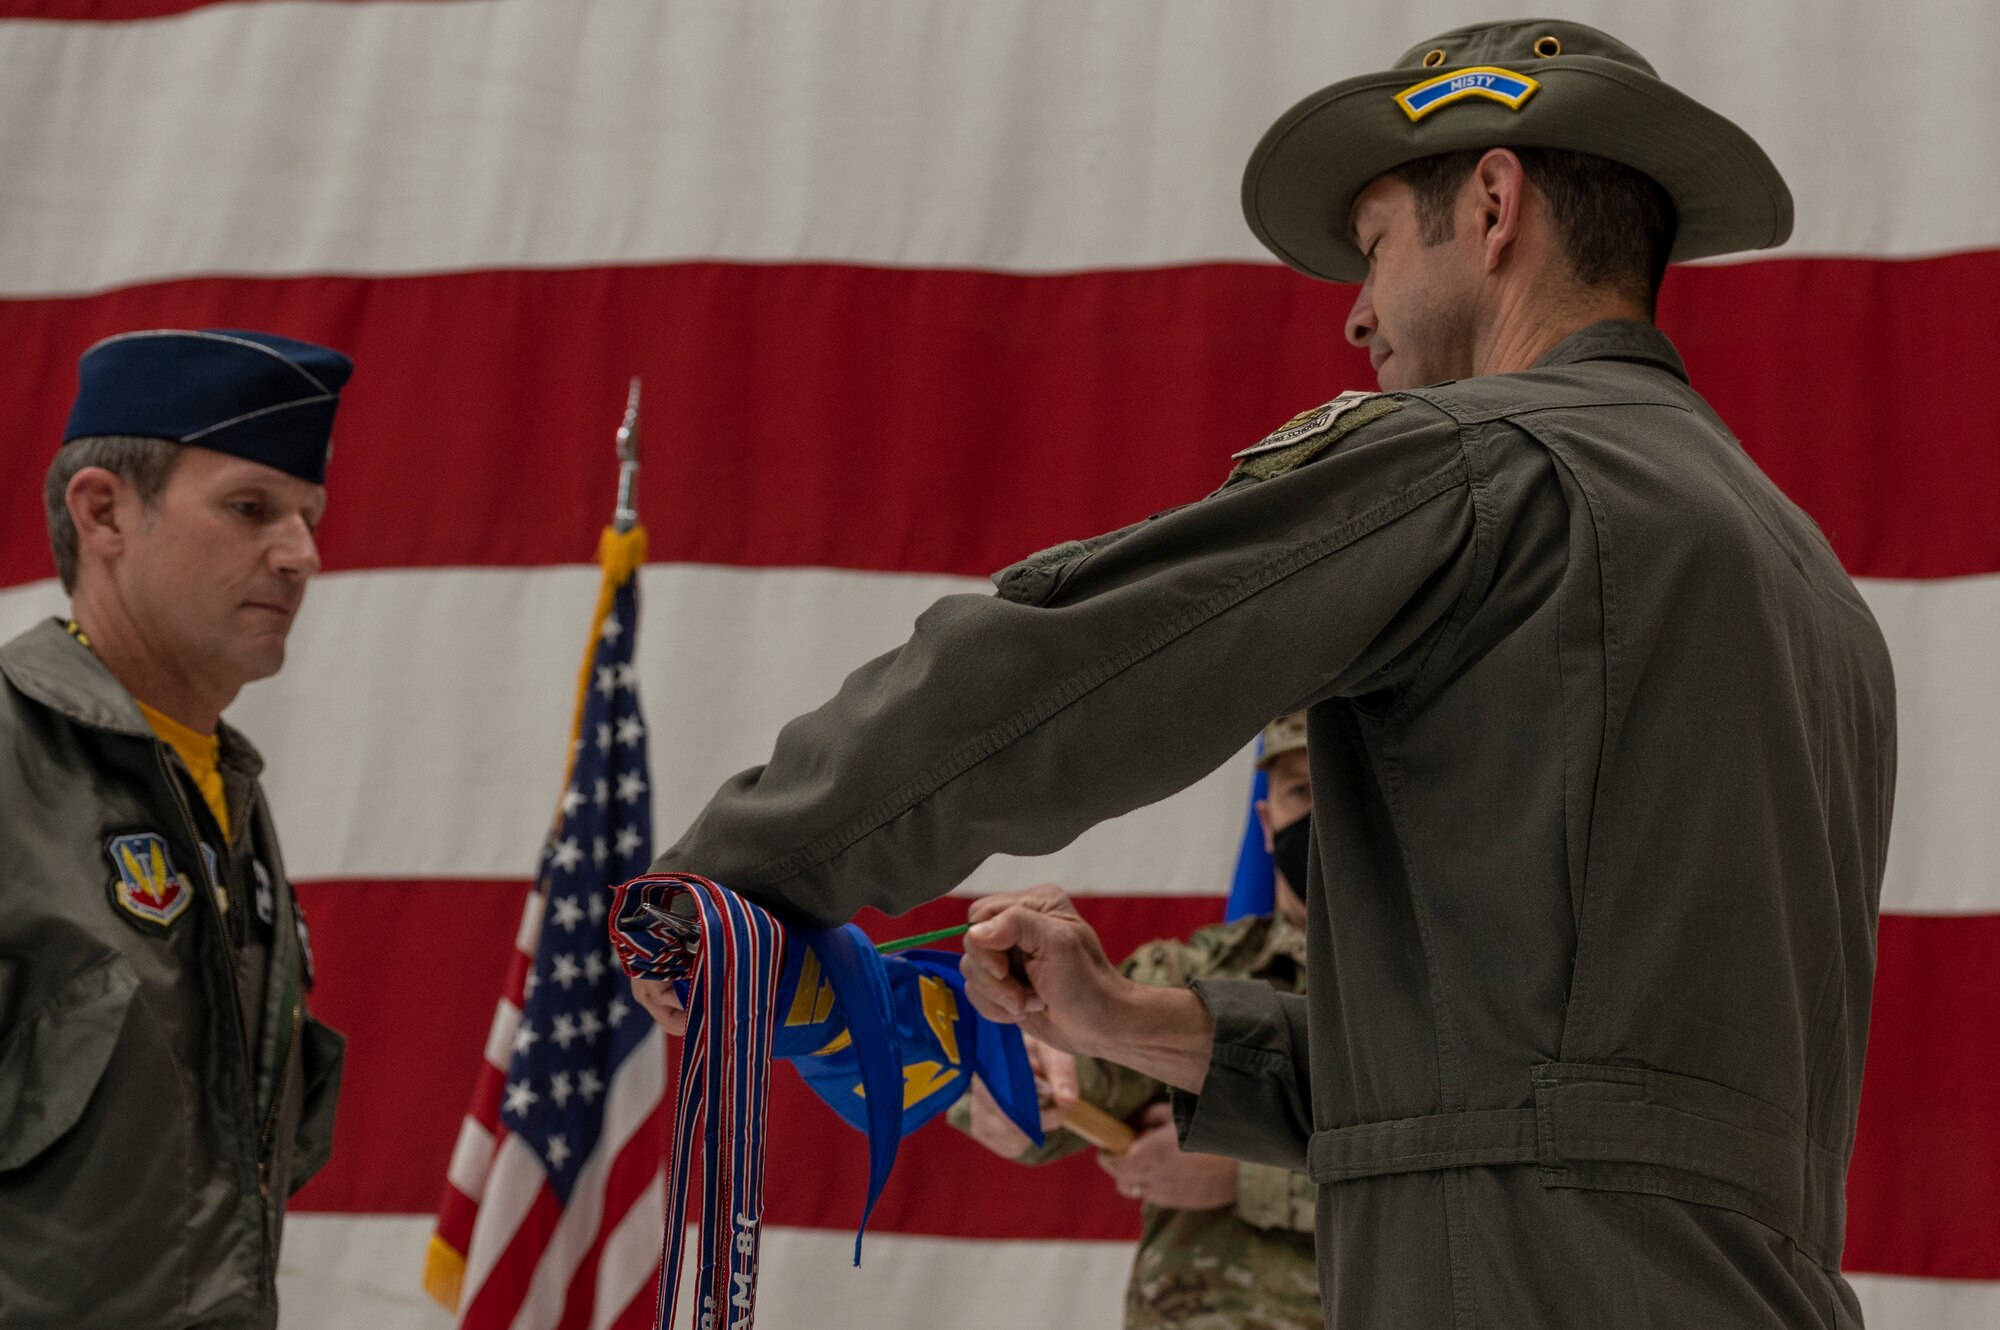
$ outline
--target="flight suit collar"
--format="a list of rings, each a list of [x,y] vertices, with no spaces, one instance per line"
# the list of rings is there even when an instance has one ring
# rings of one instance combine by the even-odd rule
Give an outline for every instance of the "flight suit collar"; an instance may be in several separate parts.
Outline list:
[[[65,630],[59,621],[50,619],[33,626],[0,648],[0,672],[25,695],[74,722],[103,731],[152,741],[156,738],[133,697],[92,651]],[[238,730],[219,722],[220,764],[227,778],[232,775],[243,781],[254,781],[263,769],[263,758]]]
[[[1685,383],[1689,377],[1684,361],[1667,337],[1653,324],[1636,320],[1613,319],[1601,321],[1579,330],[1557,344],[1536,363],[1535,368],[1551,368],[1604,359],[1627,361],[1664,370]]]

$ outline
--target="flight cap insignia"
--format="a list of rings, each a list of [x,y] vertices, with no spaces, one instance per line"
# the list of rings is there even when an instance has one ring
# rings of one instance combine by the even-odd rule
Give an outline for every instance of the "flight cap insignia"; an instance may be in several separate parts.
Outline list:
[[[175,869],[165,839],[157,833],[143,832],[113,836],[107,843],[107,852],[116,873],[109,886],[113,902],[127,918],[150,931],[166,932],[187,910],[193,898],[193,888],[186,875]]]

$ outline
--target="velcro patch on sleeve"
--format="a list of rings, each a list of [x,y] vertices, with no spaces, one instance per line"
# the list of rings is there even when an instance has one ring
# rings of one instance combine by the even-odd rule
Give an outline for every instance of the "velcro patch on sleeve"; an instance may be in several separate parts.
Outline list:
[[[1401,400],[1379,394],[1349,392],[1320,407],[1293,418],[1259,444],[1235,454],[1237,462],[1228,479],[1268,480],[1285,474],[1312,460],[1341,438],[1358,427],[1386,416],[1401,408]]]

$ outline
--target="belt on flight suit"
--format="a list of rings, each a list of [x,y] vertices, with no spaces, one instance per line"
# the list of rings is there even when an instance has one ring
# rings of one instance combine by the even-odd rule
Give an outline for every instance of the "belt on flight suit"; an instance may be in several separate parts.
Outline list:
[[[1723,1207],[1762,1222],[1791,1238],[1810,1259],[1830,1269],[1838,1264],[1844,1225],[1844,1159],[1811,1141],[1799,1124],[1778,1108],[1714,1082],[1663,1071],[1596,1064],[1550,1063],[1532,1068],[1532,1107],[1448,1112],[1315,1132],[1308,1143],[1309,1175],[1320,1185],[1401,1174],[1494,1165],[1535,1164],[1544,1187],[1641,1192]]]

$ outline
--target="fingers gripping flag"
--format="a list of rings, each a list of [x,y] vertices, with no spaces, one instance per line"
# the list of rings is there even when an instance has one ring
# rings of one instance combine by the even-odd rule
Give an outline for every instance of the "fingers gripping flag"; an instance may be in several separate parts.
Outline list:
[[[1039,1105],[1019,1030],[986,1022],[967,1004],[954,955],[937,951],[882,957],[859,929],[788,926],[758,906],[699,876],[665,875],[638,879],[616,889],[611,915],[612,939],[622,966],[636,978],[675,981],[689,1017],[673,1129],[657,1325],[671,1330],[678,1307],[684,1223],[698,1144],[702,1161],[701,1232],[696,1290],[700,1330],[746,1330],[752,1324],[762,1213],[765,1109],[771,1058],[791,1060],[818,1095],[869,1138],[870,1175],[859,1227],[863,1229],[890,1173],[901,1138],[950,1106],[980,1076],[1011,1119],[1040,1144]]]
[[[651,1323],[658,1248],[653,1236],[664,1200],[660,1166],[665,1077],[663,1035],[633,1002],[606,935],[611,885],[645,870],[653,852],[646,734],[632,665],[638,618],[637,570],[645,557],[645,531],[606,531],[599,551],[605,574],[581,675],[569,775],[517,938],[516,957],[487,1042],[487,1057],[454,1152],[425,1271],[425,1287],[471,1330],[493,1327],[544,1330],[562,1325],[644,1326]]]

